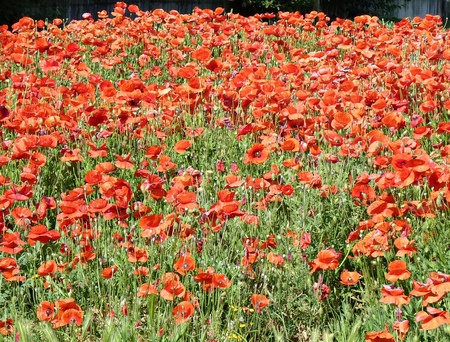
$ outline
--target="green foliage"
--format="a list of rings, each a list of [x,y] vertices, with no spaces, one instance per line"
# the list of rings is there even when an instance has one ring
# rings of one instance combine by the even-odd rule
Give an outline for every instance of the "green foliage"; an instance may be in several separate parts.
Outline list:
[[[258,11],[262,12],[271,11],[287,11],[294,12],[299,10],[303,12],[313,10],[314,6],[317,1],[311,0],[244,0],[242,6],[256,12]]]

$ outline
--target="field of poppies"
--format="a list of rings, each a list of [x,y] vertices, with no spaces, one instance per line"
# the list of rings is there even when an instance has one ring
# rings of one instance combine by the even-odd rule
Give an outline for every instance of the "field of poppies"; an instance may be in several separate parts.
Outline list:
[[[245,17],[222,10],[197,9],[190,15],[158,10],[147,12],[119,1],[112,13],[101,12],[96,22],[89,13],[77,22],[45,21],[24,17],[10,28],[0,25],[0,183],[0,341],[336,341],[349,342],[450,341],[450,244],[450,168],[450,55],[449,36],[439,16],[406,19],[391,25],[368,15],[332,22],[324,13],[277,13]]]

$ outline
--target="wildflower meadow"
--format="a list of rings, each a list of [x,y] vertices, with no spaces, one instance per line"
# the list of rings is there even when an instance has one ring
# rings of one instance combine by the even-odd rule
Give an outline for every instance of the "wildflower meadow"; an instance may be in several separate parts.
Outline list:
[[[450,341],[450,213],[450,113],[450,35],[439,16],[406,18],[394,24],[367,15],[331,21],[324,13],[268,13],[247,17],[223,11],[197,8],[190,14],[159,10],[145,11],[118,1],[112,14],[102,11],[96,21],[88,12],[79,20],[40,20],[24,17],[11,27],[0,25],[0,341],[276,341],[347,342]]]

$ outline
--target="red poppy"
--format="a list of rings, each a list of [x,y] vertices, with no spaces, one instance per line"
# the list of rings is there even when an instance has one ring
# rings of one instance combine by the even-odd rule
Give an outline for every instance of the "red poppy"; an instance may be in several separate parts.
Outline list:
[[[147,261],[149,256],[149,253],[145,248],[131,247],[128,250],[128,261],[131,262],[145,262]]]
[[[202,47],[197,50],[193,52],[191,56],[195,59],[201,61],[205,62],[206,61],[209,59],[212,53],[211,50],[205,47]]]
[[[366,342],[395,342],[395,340],[394,336],[390,333],[389,332],[387,324],[386,323],[386,327],[384,331],[372,332],[365,335]]]
[[[450,324],[450,317],[448,312],[440,310],[436,308],[431,307],[427,307],[427,312],[421,311],[416,314],[416,322],[422,322],[420,329],[426,330],[430,330],[435,329],[442,325],[446,324],[446,325]]]
[[[109,267],[102,270],[102,277],[106,279],[110,279],[114,276],[118,269],[118,267],[114,265],[114,266]]]
[[[158,159],[159,156],[163,149],[161,146],[153,145],[146,150],[145,157],[154,160]]]
[[[38,269],[38,275],[42,277],[49,275],[52,275],[57,272],[57,265],[55,261],[53,260],[49,260],[41,265]]]
[[[179,140],[173,148],[174,151],[180,154],[182,154],[186,153],[187,149],[193,144],[193,141],[191,140]]]
[[[139,297],[143,297],[144,298],[151,294],[158,295],[157,284],[143,283],[139,288],[137,296]]]
[[[80,306],[76,304],[73,298],[66,299],[62,299],[55,302],[55,308],[59,309],[55,317],[51,320],[54,329],[64,326],[70,323],[74,323],[79,326],[82,324],[83,316],[83,312]]]
[[[74,323],[78,326],[81,326],[83,319],[83,311],[71,308],[71,309],[64,310],[63,314],[62,314],[60,322],[60,326],[64,326],[70,323]]]
[[[284,260],[283,256],[275,254],[275,253],[270,252],[267,256],[269,262],[278,266],[279,266],[283,265],[285,261]]]
[[[182,324],[186,322],[193,316],[194,312],[194,307],[191,303],[187,301],[184,301],[180,303],[173,309],[172,314],[175,320],[175,324],[177,325]]]
[[[399,339],[403,341],[405,338],[406,334],[409,330],[410,322],[407,320],[403,320],[405,321],[398,321],[393,324],[393,330],[398,332],[398,335]]]
[[[162,155],[164,156],[159,157],[159,161],[160,165],[157,167],[157,171],[162,172],[166,172],[177,167],[177,164],[172,162],[170,157],[166,156]]]
[[[253,294],[251,298],[252,305],[255,307],[258,313],[262,310],[261,309],[265,307],[270,304],[270,302],[268,298],[265,295]]]
[[[14,331],[13,319],[7,319],[4,321],[0,321],[0,333],[5,336],[11,335]]]
[[[401,260],[395,260],[390,263],[388,267],[389,271],[386,275],[386,279],[389,281],[394,282],[398,280],[404,280],[408,279],[411,275],[411,271],[407,270],[407,263]]]
[[[50,241],[55,241],[60,240],[61,236],[59,232],[55,230],[48,230],[48,228],[44,225],[38,225],[32,227],[30,232],[27,236],[28,242],[31,246],[35,245],[37,241],[38,241],[44,244]]]
[[[383,289],[381,289],[383,296],[380,300],[380,302],[387,304],[394,304],[398,306],[403,305],[407,305],[410,301],[410,297],[404,295],[404,290],[398,286],[396,289],[394,285],[389,286],[387,285],[383,285]]]
[[[353,272],[345,271],[341,273],[340,277],[341,281],[340,282],[345,285],[353,285],[359,282],[360,274],[356,272]]]
[[[9,254],[16,254],[20,253],[25,249],[21,247],[18,246],[22,246],[27,244],[26,243],[20,239],[20,235],[16,232],[17,233],[7,233],[2,236],[1,242],[0,245],[3,247],[0,247],[0,251]]]
[[[160,295],[163,298],[167,300],[172,301],[174,300],[174,296],[180,297],[180,298],[184,296],[186,291],[185,287],[180,281],[176,280],[167,280],[164,284],[164,289],[161,290]]]
[[[49,322],[52,320],[54,313],[54,303],[48,302],[49,301],[44,301],[38,306],[37,311],[37,316],[40,321],[45,321]]]
[[[323,250],[318,253],[318,257],[313,261],[315,262],[311,262],[307,263],[312,267],[312,269],[310,273],[314,273],[316,270],[320,269],[325,270],[332,269],[332,270],[336,269],[339,265],[339,260],[341,256],[341,253],[337,253],[335,250],[331,249],[325,249],[327,250]]]
[[[188,271],[191,271],[195,269],[196,265],[195,261],[191,256],[187,255],[183,256],[182,256],[174,263],[174,267],[177,272],[182,275],[186,275]]]
[[[268,159],[270,154],[268,149],[263,145],[258,143],[256,143],[246,152],[244,162],[246,164],[258,164],[258,165],[262,164]]]
[[[115,166],[121,169],[131,170],[134,166],[134,163],[129,161],[129,160],[131,156],[131,152],[125,156],[125,158],[117,154],[115,155],[119,160],[115,162]]]

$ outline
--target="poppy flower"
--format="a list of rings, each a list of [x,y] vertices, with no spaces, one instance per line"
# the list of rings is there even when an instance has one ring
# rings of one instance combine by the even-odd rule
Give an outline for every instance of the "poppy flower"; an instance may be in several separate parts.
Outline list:
[[[64,326],[71,323],[75,323],[77,326],[81,326],[83,319],[83,311],[71,308],[71,309],[64,310],[64,311],[61,317],[61,322],[60,326]]]
[[[57,265],[55,261],[53,260],[49,260],[41,265],[38,269],[38,275],[42,277],[49,275],[52,275],[57,272]]]
[[[212,267],[208,267],[204,272],[201,268],[198,268],[198,274],[195,276],[193,276],[194,281],[204,284],[200,287],[205,291],[207,292],[211,292],[214,290],[215,286],[213,283],[213,277],[215,273],[215,271]]]
[[[158,158],[160,159],[158,160],[160,164],[157,168],[157,171],[162,172],[166,172],[177,167],[177,164],[172,162],[171,163],[171,158],[168,156],[164,156],[164,155]]]
[[[163,298],[167,300],[172,301],[174,300],[174,296],[180,297],[180,298],[184,296],[185,294],[186,289],[184,285],[180,282],[177,280],[169,280],[164,283],[164,288],[161,290],[160,295]]]
[[[160,278],[161,283],[164,284],[169,281],[180,281],[180,277],[178,274],[171,272],[165,272]]]
[[[145,153],[145,157],[154,160],[158,159],[159,156],[163,149],[161,146],[153,145],[147,149]]]
[[[18,232],[15,233],[7,233],[2,236],[1,242],[0,245],[3,247],[0,247],[0,251],[9,254],[16,254],[20,253],[25,249],[23,248],[18,246],[21,246],[26,245],[26,242],[22,241]]]
[[[283,265],[285,261],[284,260],[283,256],[275,254],[275,253],[270,252],[267,256],[269,262],[270,262],[275,265],[279,266]]]
[[[269,157],[270,154],[268,149],[263,145],[258,143],[256,143],[246,152],[244,162],[246,164],[255,164],[259,165],[264,163]]]
[[[74,298],[70,298],[66,299],[62,299],[55,302],[55,308],[59,309],[55,317],[51,320],[54,329],[64,326],[70,323],[74,323],[79,326],[82,324],[83,316],[83,312],[80,306],[76,304]]]
[[[403,341],[405,338],[406,333],[409,331],[410,324],[409,320],[405,320],[403,321],[398,321],[393,324],[393,330],[398,332],[398,335],[399,339]]]
[[[331,249],[325,249],[327,250],[323,250],[318,253],[318,258],[314,259],[314,262],[309,262],[308,264],[312,267],[311,274],[315,272],[316,270],[320,269],[325,270],[332,269],[332,270],[336,269],[339,265],[339,260],[341,256],[341,253],[337,253],[335,250]]]
[[[54,313],[54,303],[48,302],[49,301],[44,301],[38,306],[37,311],[37,316],[40,321],[45,321],[49,322],[52,320]]]
[[[193,144],[193,141],[191,140],[179,140],[173,148],[174,151],[180,154],[182,154],[186,153],[187,149]]]
[[[18,267],[18,263],[17,263],[16,259],[9,257],[5,257],[1,259],[0,260],[0,272],[12,271]]]
[[[109,267],[102,270],[102,277],[106,279],[110,279],[114,276],[118,269],[118,267],[114,265],[114,266]]]
[[[139,297],[143,297],[144,298],[151,294],[155,294],[156,295],[158,294],[157,285],[158,284],[143,283],[139,288],[137,296]]]
[[[162,219],[163,219],[163,215],[152,214],[152,215],[142,217],[139,222],[139,226],[144,230],[141,234],[142,237],[150,237],[154,235],[158,235],[161,231],[162,227],[160,224]]]
[[[398,237],[398,238],[394,240],[394,244],[397,248],[398,250],[396,254],[397,257],[401,257],[405,255],[412,256],[413,253],[417,253],[417,248],[411,245],[416,241],[414,240],[409,241],[407,237]]]
[[[48,228],[44,225],[38,225],[32,227],[30,232],[27,236],[28,242],[31,246],[35,245],[37,241],[38,241],[44,244],[50,241],[55,241],[60,240],[61,236],[59,232],[55,230],[48,230]]]
[[[407,270],[407,263],[401,260],[395,260],[390,263],[388,267],[389,271],[386,275],[386,278],[388,281],[395,282],[398,280],[404,280],[408,279],[411,275],[411,271]]]
[[[196,50],[191,54],[192,58],[197,60],[205,62],[206,61],[209,59],[212,53],[211,50],[205,47],[202,47],[197,50]]]
[[[407,305],[410,301],[410,297],[404,295],[404,291],[405,292],[402,288],[398,287],[396,289],[394,285],[389,286],[387,285],[383,285],[383,289],[381,289],[383,296],[380,300],[380,302],[387,304],[394,304],[398,306],[403,305]]]
[[[393,335],[389,332],[387,324],[384,331],[372,332],[365,335],[365,342],[395,342],[395,339]]]
[[[426,330],[430,330],[435,329],[442,325],[446,324],[446,325],[450,324],[450,317],[448,312],[440,310],[436,308],[431,307],[427,307],[427,312],[421,311],[416,314],[416,322],[422,322],[420,329]]]
[[[217,273],[214,273],[212,277],[212,283],[214,287],[219,287],[223,289],[229,288],[232,284],[230,280],[226,275]]]
[[[340,277],[341,281],[340,282],[345,285],[353,285],[359,282],[360,274],[357,272],[353,272],[345,271],[341,273]]]
[[[183,256],[181,256],[174,264],[174,268],[178,273],[182,275],[186,275],[188,271],[191,271],[195,269],[196,265],[195,261],[191,256],[187,255]]]
[[[117,154],[115,154],[115,155],[118,160],[118,161],[115,162],[115,166],[118,168],[128,170],[133,169],[134,165],[134,163],[129,161],[129,160],[131,156],[131,152],[124,157],[123,157]]]
[[[252,305],[255,307],[258,313],[262,310],[261,309],[265,307],[271,303],[265,295],[253,294],[251,298]]]
[[[4,321],[0,321],[0,333],[5,336],[11,335],[14,331],[13,319],[7,319]]]
[[[175,322],[173,322],[177,325],[182,324],[186,322],[193,316],[194,312],[194,307],[191,303],[187,301],[184,301],[180,303],[173,309],[172,314],[173,318],[174,316]]]
[[[134,247],[130,247],[128,250],[128,261],[131,262],[145,262],[147,261],[149,256],[149,252],[144,248]]]

